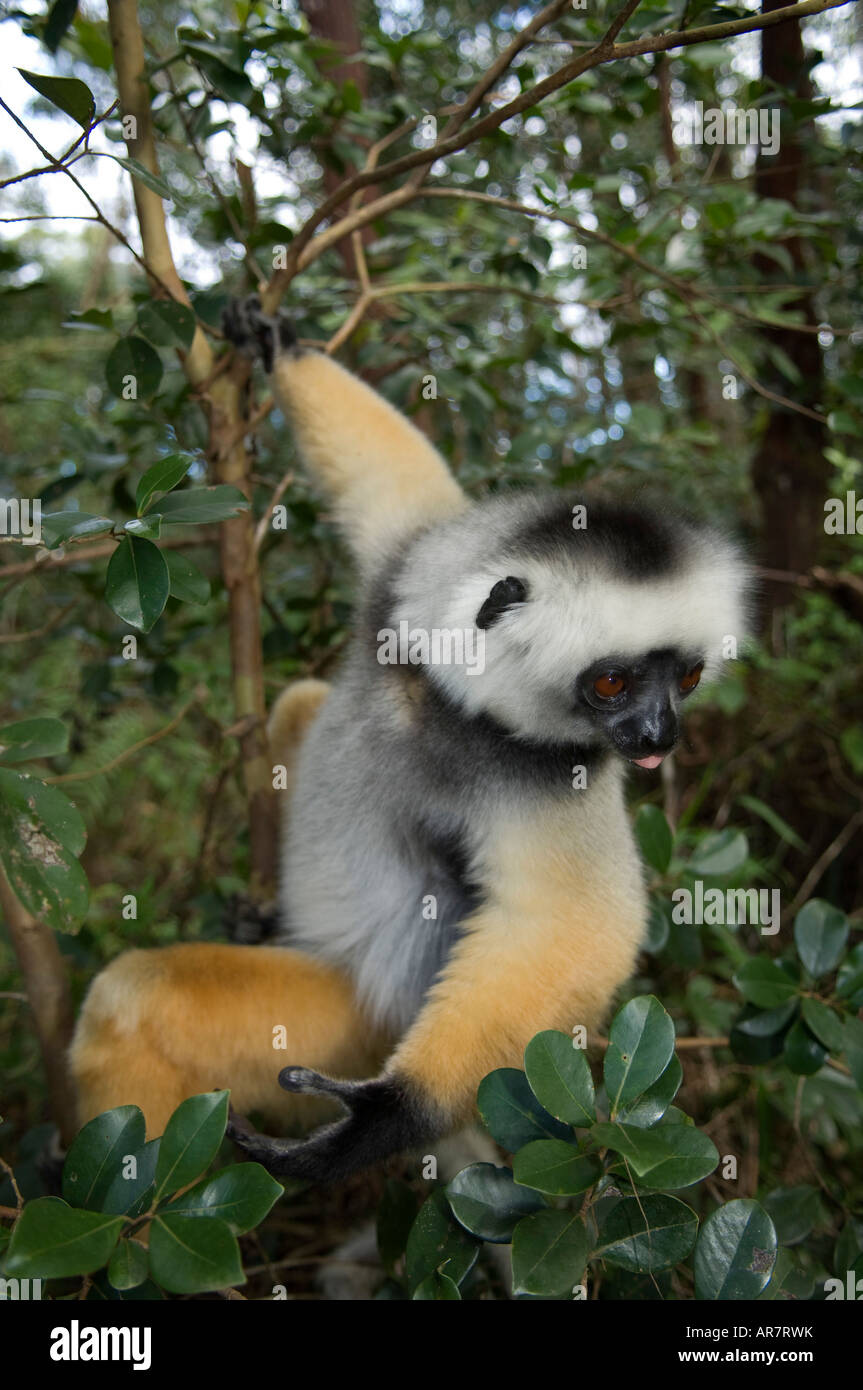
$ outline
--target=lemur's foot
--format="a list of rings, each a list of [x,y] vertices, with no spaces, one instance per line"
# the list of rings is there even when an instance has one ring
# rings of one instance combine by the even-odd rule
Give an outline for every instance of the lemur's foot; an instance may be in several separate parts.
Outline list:
[[[286,1067],[278,1076],[282,1088],[297,1093],[333,1096],[342,1102],[348,1113],[344,1118],[320,1127],[303,1140],[273,1138],[256,1132],[243,1117],[231,1113],[226,1134],[252,1159],[260,1163],[276,1176],[315,1182],[333,1182],[420,1144],[440,1130],[418,1101],[412,1097],[407,1087],[394,1077],[383,1077],[367,1081],[336,1081],[304,1067]]]
[[[237,297],[229,300],[222,314],[222,325],[225,335],[244,354],[253,358],[260,358],[266,371],[270,374],[276,357],[296,346],[296,332],[289,314],[281,308],[276,315],[268,315],[262,311],[259,296],[254,294],[241,299]]]

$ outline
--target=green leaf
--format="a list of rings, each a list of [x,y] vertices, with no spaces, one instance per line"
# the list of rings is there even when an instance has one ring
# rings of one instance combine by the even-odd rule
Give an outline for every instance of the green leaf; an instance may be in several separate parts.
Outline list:
[[[696,1244],[694,1263],[696,1298],[700,1300],[747,1300],[756,1298],[768,1283],[776,1260],[777,1238],[771,1219],[762,1206],[753,1199],[737,1199],[727,1203],[714,1212],[702,1225]]]
[[[444,1191],[438,1188],[422,1206],[411,1229],[406,1246],[405,1269],[408,1288],[411,1293],[428,1277],[438,1270],[445,1272],[456,1284],[460,1283],[476,1261],[479,1244],[453,1217]]]
[[[248,501],[239,489],[230,485],[223,484],[204,488],[188,489],[161,499],[154,509],[169,523],[200,524],[219,522],[238,515],[249,507]]]
[[[405,1251],[409,1234],[417,1215],[418,1199],[412,1189],[405,1183],[395,1179],[388,1179],[377,1213],[377,1243],[382,1262],[388,1273],[393,1274],[396,1263]]]
[[[50,8],[43,33],[43,41],[50,52],[55,53],[73,21],[78,9],[78,0],[55,0]]]
[[[813,1075],[824,1065],[829,1052],[813,1035],[799,1017],[790,1029],[785,1038],[783,1056],[786,1064],[791,1071],[799,1075]]]
[[[122,399],[150,398],[157,391],[162,375],[162,364],[158,354],[146,340],[136,336],[129,336],[118,340],[108,357],[105,369],[107,383],[111,391]],[[131,386],[132,394],[127,394]]]
[[[806,844],[802,837],[768,805],[754,796],[744,794],[737,798],[740,805],[756,814],[768,824],[781,839],[799,849],[806,850]]]
[[[167,346],[177,346],[188,350],[194,336],[195,328],[195,316],[193,310],[187,305],[168,299],[146,301],[139,309],[137,315],[137,323],[142,333],[156,345]]]
[[[733,978],[735,984],[745,999],[761,1008],[769,1010],[777,1009],[798,993],[798,985],[772,959],[762,956],[750,959],[737,971]]]
[[[672,832],[664,813],[654,805],[647,804],[640,806],[636,817],[635,831],[642,854],[648,864],[660,874],[667,872],[671,859],[673,842]]]
[[[222,1090],[196,1095],[186,1100],[176,1109],[168,1122],[162,1141],[156,1171],[156,1200],[160,1201],[176,1192],[179,1188],[198,1179],[216,1155],[224,1135],[227,1119],[229,1091]]]
[[[657,1081],[665,1071],[673,1054],[675,1038],[673,1021],[655,996],[648,995],[633,999],[617,1012],[612,1023],[604,1063],[604,1078],[612,1115],[622,1106],[633,1101]]]
[[[471,1233],[493,1243],[510,1243],[516,1223],[525,1215],[545,1207],[543,1198],[516,1185],[510,1170],[487,1163],[476,1163],[461,1171],[448,1185],[445,1190],[451,1208],[457,1220]]]
[[[67,318],[62,323],[62,328],[92,332],[113,329],[113,310],[92,307],[82,312],[70,311]]]
[[[825,901],[812,898],[797,914],[794,925],[794,937],[799,957],[809,974],[816,979],[834,970],[843,954],[849,934],[849,924],[843,912]]]
[[[145,1122],[141,1110],[132,1104],[107,1111],[85,1124],[70,1146],[63,1168],[62,1193],[65,1200],[73,1205],[90,1210],[103,1210],[104,1199],[125,1157],[133,1153],[145,1143]]]
[[[69,734],[65,724],[57,719],[45,717],[19,721],[0,727],[0,763],[8,765],[20,763],[35,758],[58,756],[68,751]]]
[[[19,67],[18,71],[27,83],[56,107],[72,118],[85,130],[89,129],[95,114],[95,99],[86,84],[78,79],[37,74]]]
[[[171,1202],[166,1211],[199,1216],[216,1216],[225,1222],[235,1235],[245,1234],[261,1223],[285,1189],[259,1164],[251,1162],[226,1166],[209,1179],[203,1180]]]
[[[600,1224],[598,1244],[593,1252],[593,1256],[636,1273],[655,1272],[675,1266],[689,1255],[695,1243],[698,1229],[698,1220],[695,1212],[679,1199],[664,1194],[626,1197],[615,1204]]]
[[[592,1128],[591,1134],[597,1144],[611,1148],[625,1159],[630,1170],[648,1187],[674,1189],[689,1186],[705,1177],[714,1170],[719,1161],[718,1151],[708,1136],[691,1125],[675,1123],[652,1129],[603,1121]]]
[[[164,556],[168,567],[170,590],[171,595],[179,600],[199,604],[206,604],[210,597],[210,583],[197,567],[183,556],[173,551],[165,551]]]
[[[169,595],[169,572],[163,553],[149,540],[129,536],[120,543],[110,559],[106,576],[105,598],[112,610],[125,622],[143,632],[149,632],[162,613]]]
[[[92,1273],[107,1262],[118,1239],[123,1225],[123,1219],[95,1212],[73,1209],[58,1197],[40,1197],[27,1203],[13,1230],[6,1258],[5,1274],[28,1278],[61,1278]]]
[[[820,1195],[817,1188],[808,1183],[797,1186],[776,1188],[765,1197],[763,1205],[774,1224],[778,1241],[784,1246],[789,1246],[800,1242],[810,1234],[814,1226],[823,1219]]]
[[[837,996],[854,1009],[863,1007],[863,941],[852,947],[839,969],[837,976],[836,987]]]
[[[136,1148],[128,1157],[134,1160],[134,1164],[129,1164],[130,1175],[126,1176],[123,1166],[116,1172],[102,1200],[102,1211],[114,1214],[125,1214],[130,1220],[148,1211],[153,1204],[155,1185],[155,1172],[162,1139],[156,1138]]]
[[[514,1156],[513,1173],[516,1182],[548,1195],[574,1195],[586,1190],[595,1184],[601,1175],[602,1166],[594,1155],[580,1155],[573,1145],[561,1140],[536,1140],[526,1145]]]
[[[148,1254],[146,1249],[136,1241],[124,1238],[118,1244],[109,1262],[107,1273],[108,1279],[113,1288],[123,1291],[138,1287],[146,1280],[148,1272]]]
[[[172,201],[178,206],[183,206],[182,200],[168,185],[162,177],[154,174],[145,166],[137,160],[131,157],[123,157],[105,152],[105,154],[119,164],[136,179],[161,198]]]
[[[136,538],[154,541],[160,539],[162,524],[162,518],[158,513],[141,518],[137,518],[124,522],[123,529],[126,534]],[[167,554],[165,558],[167,564]]]
[[[136,510],[139,517],[145,512],[156,494],[170,492],[187,474],[192,462],[190,457],[176,454],[159,460],[146,471],[138,483],[136,491]]]
[[[793,1020],[798,1008],[798,1000],[796,996],[775,1008],[766,1011],[754,1010],[750,1014],[747,1009],[734,1026],[741,1032],[753,1037],[770,1037],[782,1031]]]
[[[0,767],[0,862],[17,897],[33,915],[57,930],[68,930],[82,921],[88,909],[89,893],[87,879],[77,859],[85,843],[86,835],[83,820],[75,807],[62,792],[26,775]]]
[[[503,1068],[491,1073],[483,1079],[478,1089],[478,1109],[492,1137],[506,1150],[514,1152],[530,1141],[541,1138],[572,1138],[571,1129],[559,1122],[547,1113],[535,1098],[524,1073],[517,1069]]]
[[[589,1241],[583,1221],[576,1212],[547,1209],[523,1218],[515,1229],[512,1249],[513,1293],[553,1297],[567,1294],[582,1280],[589,1253]]]
[[[583,1051],[574,1046],[572,1037],[560,1031],[548,1030],[536,1035],[526,1047],[524,1057],[525,1071],[531,1090],[545,1110],[563,1123],[585,1127],[595,1123],[595,1092],[590,1070]]]
[[[687,865],[687,872],[697,877],[729,875],[741,868],[748,856],[748,843],[746,837],[742,832],[730,829],[709,834],[701,841],[693,853]]]
[[[801,1006],[801,1011],[804,1022],[819,1041],[831,1052],[839,1052],[843,1048],[844,1037],[843,1021],[835,1011],[821,1001],[813,998],[803,998]]]
[[[62,511],[54,513],[49,513],[41,515],[41,534],[42,544],[49,550],[55,549],[68,540],[90,535],[104,534],[112,529],[114,522],[107,518],[78,511]]]
[[[461,1301],[461,1295],[457,1284],[447,1275],[439,1271],[435,1271],[421,1282],[412,1295],[412,1299],[418,1301]]]
[[[226,1222],[214,1217],[203,1220],[196,1217],[167,1211],[154,1218],[150,1231],[149,1250],[149,1267],[152,1278],[167,1291],[179,1294],[190,1294],[234,1286],[245,1282],[238,1243]]]
[[[863,1091],[863,1021],[853,1015],[845,1020],[844,1031],[844,1050],[853,1079],[858,1089]]]
[[[673,1054],[670,1062],[661,1076],[636,1099],[627,1106],[621,1107],[617,1117],[623,1122],[646,1128],[655,1124],[663,1115],[677,1094],[683,1079],[682,1067],[677,1056]]]

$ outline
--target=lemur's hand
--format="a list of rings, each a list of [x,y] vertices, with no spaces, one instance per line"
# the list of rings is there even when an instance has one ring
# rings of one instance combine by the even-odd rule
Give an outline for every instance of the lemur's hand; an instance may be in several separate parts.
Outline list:
[[[435,1128],[423,1106],[412,1097],[407,1086],[396,1077],[384,1077],[364,1082],[336,1081],[302,1067],[287,1067],[279,1075],[280,1086],[295,1093],[336,1096],[350,1112],[345,1118],[321,1127],[304,1140],[277,1139],[258,1133],[232,1112],[227,1129],[228,1137],[274,1175],[315,1182],[337,1181],[434,1136]]]
[[[280,309],[276,315],[267,315],[262,311],[259,296],[252,294],[243,299],[231,298],[222,313],[222,327],[227,338],[245,355],[260,359],[269,374],[277,357],[295,346],[296,335],[293,323],[287,312]]]

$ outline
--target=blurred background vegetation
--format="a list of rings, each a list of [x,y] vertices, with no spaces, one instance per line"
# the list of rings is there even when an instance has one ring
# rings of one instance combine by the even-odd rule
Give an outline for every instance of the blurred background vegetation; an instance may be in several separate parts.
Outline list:
[[[826,499],[863,493],[863,317],[861,313],[861,10],[852,5],[758,33],[616,60],[590,71],[430,168],[419,195],[326,250],[293,279],[286,302],[302,338],[324,345],[338,334],[338,354],[430,434],[468,490],[586,485],[667,496],[741,535],[762,570],[757,641],[719,687],[693,703],[682,747],[662,783],[633,782],[632,799],[660,805],[687,853],[706,835],[731,830],[747,837],[728,882],[781,889],[785,918],[778,938],[656,925],[632,993],[655,992],[684,1034],[727,1035],[743,1003],[730,977],[746,953],[782,954],[795,912],[813,894],[840,907],[861,939],[863,800],[863,555],[859,535],[825,533]],[[129,662],[121,654],[128,628],[104,602],[107,555],[30,568],[32,549],[0,544],[0,723],[50,714],[67,724],[70,751],[29,771],[86,776],[65,789],[86,820],[90,912],[60,939],[76,1004],[96,969],[126,946],[222,937],[249,879],[249,834],[231,691],[228,606],[213,527],[185,535],[185,550],[213,586],[208,605],[170,601]],[[268,278],[301,224],[382,138],[410,122],[381,160],[422,149],[476,82],[538,8],[391,0],[139,6],[175,262],[199,321],[217,331],[224,299]],[[8,114],[9,107],[55,153],[76,139],[76,124],[13,72],[5,81],[0,332],[0,495],[41,497],[44,511],[79,510],[122,520],[135,516],[135,483],[160,457],[188,451],[193,484],[207,481],[205,412],[173,346],[155,340],[162,375],[142,400],[120,399],[105,364],[152,294],[140,266],[102,223],[57,219],[92,213],[63,172],[17,179],[43,160]],[[683,1104],[724,1152],[742,1154],[747,1192],[807,1186],[817,1197],[799,1266],[814,1280],[828,1243],[852,1218],[862,1243],[860,1094],[845,1062],[804,1073],[716,1047],[685,1054]],[[346,639],[355,589],[324,506],[297,471],[284,495],[287,529],[267,531],[261,547],[264,685],[268,701],[292,677],[331,672]],[[104,5],[17,6],[0,29],[13,65],[85,81],[101,114],[118,95]],[[17,1152],[24,1188],[40,1190],[33,1160],[48,1120],[39,1055],[11,946],[0,937],[2,1140]],[[480,110],[496,110],[603,35],[618,8],[562,9],[489,90]],[[697,104],[782,109],[782,147],[774,158],[746,146],[678,143],[679,120]],[[278,1219],[319,1258],[349,1215],[374,1209],[384,1178],[374,1175],[325,1197],[313,1193]],[[294,459],[277,410],[255,426],[248,480],[256,522]],[[138,248],[129,177],[113,160],[86,156],[72,167],[107,219]],[[622,39],[756,15],[750,4],[642,3]],[[177,727],[105,773],[96,771],[166,726],[201,686],[207,691]],[[126,155],[117,112],[98,126],[91,148]],[[349,335],[341,333],[367,276],[376,293]],[[121,898],[137,895],[137,920],[122,920]],[[294,1276],[298,1294],[310,1287],[307,1267]]]

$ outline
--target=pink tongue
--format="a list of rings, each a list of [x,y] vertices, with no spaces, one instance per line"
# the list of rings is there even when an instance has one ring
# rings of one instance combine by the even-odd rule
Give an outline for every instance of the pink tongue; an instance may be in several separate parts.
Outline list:
[[[635,764],[647,769],[654,769],[662,763],[664,755],[652,755],[642,759],[632,760]]]

